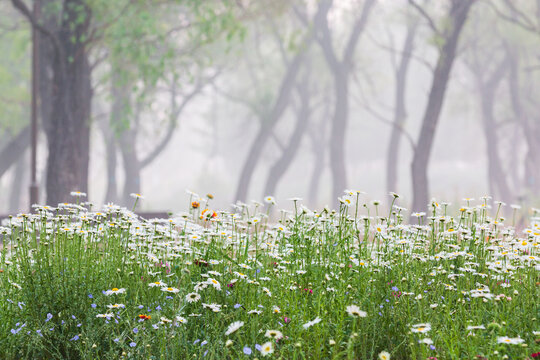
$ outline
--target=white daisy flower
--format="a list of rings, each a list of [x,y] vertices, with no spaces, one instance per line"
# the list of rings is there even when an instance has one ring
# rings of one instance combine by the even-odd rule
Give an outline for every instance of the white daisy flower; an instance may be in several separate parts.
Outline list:
[[[125,308],[125,305],[123,304],[111,304],[109,305],[106,306],[110,309],[119,308]]]
[[[431,329],[431,325],[428,323],[420,323],[422,324],[417,324],[412,326],[411,331],[414,333],[426,333],[430,331]]]
[[[272,342],[267,342],[263,344],[260,351],[262,356],[266,356],[273,353],[274,351],[273,345]]]
[[[236,322],[231,323],[228,327],[225,333],[226,337],[227,336],[235,332],[241,327],[244,325],[244,322],[240,321],[236,321]]]
[[[105,293],[105,295],[109,296],[115,294],[120,294],[125,293],[126,289],[124,288],[119,288],[121,289],[116,288],[112,288],[114,289],[108,290]]]
[[[346,310],[349,315],[353,317],[366,317],[367,315],[368,314],[364,311],[360,310],[360,309],[358,306],[354,305],[349,305],[351,306],[347,306]]]
[[[161,291],[173,293],[178,293],[180,290],[176,288],[168,287],[167,288],[163,287],[162,289],[161,287]]]
[[[175,319],[176,323],[179,324],[185,324],[187,323],[187,319],[184,319],[186,318],[180,316],[176,316]]]
[[[271,196],[266,196],[264,200],[266,203],[274,205],[276,204],[275,198]]]
[[[483,325],[480,325],[476,326],[467,326],[467,330],[485,329],[485,326]]]
[[[99,318],[107,318],[107,320],[110,320],[113,316],[114,318],[114,314],[110,313],[105,313],[107,314],[97,314],[96,317]]]
[[[191,303],[198,302],[201,298],[200,294],[196,293],[188,293],[185,298],[187,302]]]
[[[303,324],[303,328],[306,329],[307,329],[312,326],[320,322],[322,319],[318,317],[315,318],[315,319],[305,324]]]
[[[161,281],[157,281],[155,282],[149,283],[149,287],[166,287],[167,285],[167,284]]]
[[[220,291],[221,289],[221,284],[217,280],[213,278],[209,278],[207,281],[208,284],[213,286],[216,290]]]
[[[497,343],[512,344],[519,344],[524,342],[524,340],[519,337],[515,338],[511,338],[504,336],[500,337],[497,337]]]
[[[283,334],[280,331],[276,330],[267,330],[265,334],[265,337],[271,338],[277,340],[283,338]]]

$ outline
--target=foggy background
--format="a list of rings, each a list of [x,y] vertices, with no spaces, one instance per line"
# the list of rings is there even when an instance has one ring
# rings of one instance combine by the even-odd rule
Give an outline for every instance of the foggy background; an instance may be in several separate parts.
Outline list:
[[[153,6],[123,1],[107,5],[87,5],[99,37],[83,48],[91,65],[92,98],[89,119],[89,166],[87,183],[67,190],[87,190],[90,201],[99,205],[111,201],[131,207],[130,192],[144,194],[140,209],[178,211],[187,209],[189,196],[185,190],[214,195],[213,206],[227,208],[238,199],[247,202],[274,195],[280,207],[291,207],[288,198],[301,197],[310,207],[336,206],[336,175],[342,178],[342,188],[366,191],[366,198],[390,202],[389,190],[401,194],[400,204],[412,210],[414,193],[411,166],[415,151],[431,153],[427,165],[428,197],[457,204],[465,197],[478,198],[485,195],[514,204],[538,207],[540,182],[540,122],[538,81],[540,73],[540,0],[390,0],[254,1],[207,1],[207,7],[194,9],[184,1],[165,1]],[[13,1],[0,1],[0,213],[15,213],[29,209],[30,163],[30,134],[14,142],[30,123],[32,36],[30,21]],[[40,203],[50,202],[47,197],[48,154],[51,144],[42,124],[55,127],[55,115],[47,115],[46,97],[42,93],[38,108],[39,124],[37,170]],[[434,73],[458,20],[465,3],[468,7],[446,83],[434,84]],[[353,29],[364,19],[346,70],[333,71],[324,50],[325,33],[338,60],[343,60]],[[392,130],[398,128],[398,138],[395,185],[388,185],[388,157]],[[439,116],[425,116],[433,88],[446,87]],[[403,93],[404,116],[396,113],[397,73],[406,58]],[[343,143],[332,136],[337,108],[347,108]],[[331,144],[343,146],[345,174],[332,170]],[[434,123],[434,138],[428,151],[420,144],[422,123]],[[242,173],[257,144],[263,144],[248,183]],[[53,78],[54,55],[41,62],[41,82]],[[266,192],[268,179],[280,165],[283,172],[271,194]],[[336,77],[342,75],[347,83],[346,104],[336,89]],[[42,9],[53,3],[86,3],[81,0],[40,0]],[[212,11],[209,23],[221,25],[209,29],[198,16]],[[288,79],[292,84],[280,107],[276,104]],[[286,78],[298,57],[302,58],[293,79]],[[427,202],[420,196],[415,210],[421,211]],[[56,17],[52,5],[44,16]],[[34,1],[19,1],[32,10]],[[410,49],[404,51],[408,38]]]

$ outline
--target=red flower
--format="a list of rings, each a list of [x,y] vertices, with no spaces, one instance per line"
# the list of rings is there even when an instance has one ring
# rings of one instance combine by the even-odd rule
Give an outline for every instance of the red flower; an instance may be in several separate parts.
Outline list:
[[[143,320],[150,320],[151,318],[151,316],[149,315],[139,314],[141,315],[138,315],[139,318]]]
[[[535,353],[531,354],[531,357],[534,358],[540,357],[540,352]]]
[[[195,265],[208,267],[208,263],[205,261],[201,259],[197,260],[195,260],[194,263]]]

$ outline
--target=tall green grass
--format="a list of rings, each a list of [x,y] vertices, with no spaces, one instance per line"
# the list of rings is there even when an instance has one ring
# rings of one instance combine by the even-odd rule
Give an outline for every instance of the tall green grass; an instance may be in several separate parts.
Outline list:
[[[295,198],[293,213],[272,210],[273,198],[268,204],[238,205],[234,213],[211,210],[210,199],[192,195],[188,212],[166,219],[143,220],[127,209],[109,205],[99,212],[78,204],[63,204],[56,208],[36,207],[36,213],[12,217],[0,230],[2,238],[0,285],[0,359],[176,359],[180,358],[233,359],[269,357],[287,359],[374,359],[390,355],[392,359],[525,358],[540,350],[539,252],[540,222],[535,212],[529,228],[518,231],[499,216],[498,207],[491,213],[486,198],[473,205],[470,200],[452,218],[446,206],[432,203],[429,214],[416,214],[417,224],[405,224],[406,210],[394,205],[398,195],[392,197],[391,213],[378,217],[377,205],[362,203],[359,193],[351,192],[342,197],[339,211],[307,209]],[[243,322],[235,332],[225,335],[230,323]],[[366,316],[346,312],[350,305],[356,305]],[[267,330],[276,330],[284,336],[278,339],[266,335]],[[279,214],[275,223],[268,221],[270,213]],[[188,302],[188,293],[197,300]]]

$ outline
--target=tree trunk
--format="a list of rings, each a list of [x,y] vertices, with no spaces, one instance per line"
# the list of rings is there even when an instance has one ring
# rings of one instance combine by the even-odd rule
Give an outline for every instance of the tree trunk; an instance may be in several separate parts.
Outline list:
[[[389,142],[387,156],[387,192],[398,192],[398,164],[399,150],[401,139],[402,131],[407,115],[405,99],[407,76],[409,66],[412,52],[414,47],[414,40],[416,33],[418,21],[415,21],[408,25],[406,38],[403,47],[401,60],[395,75],[396,75],[395,100],[394,119]]]
[[[448,30],[445,37],[445,42],[440,51],[437,63],[435,68],[428,100],[417,144],[415,149],[411,166],[413,191],[413,195],[412,212],[426,211],[429,194],[427,171],[434,138],[444,99],[450,74],[456,54],[456,50],[460,34],[471,6],[474,0],[452,0],[452,5],[450,10],[449,19]]]
[[[318,205],[319,193],[319,186],[322,175],[325,169],[325,158],[327,145],[326,128],[331,110],[331,89],[326,86],[323,95],[323,110],[319,122],[308,128],[308,132],[310,137],[310,141],[311,149],[314,160],[312,173],[309,184],[308,191],[309,206],[314,207]]]
[[[291,93],[299,71],[304,60],[312,38],[311,34],[306,41],[303,49],[299,51],[289,65],[281,83],[278,94],[271,111],[267,117],[263,118],[260,128],[250,148],[240,176],[236,191],[235,200],[245,202],[247,197],[250,183],[257,163],[265,145],[269,138],[275,126],[289,104]]]
[[[21,130],[18,135],[9,141],[4,147],[0,153],[0,178],[6,173],[13,164],[18,162],[25,151],[30,145],[30,126],[27,126]]]
[[[372,9],[376,0],[365,0],[361,13],[354,23],[342,55],[338,56],[334,48],[328,23],[328,14],[333,5],[333,0],[321,0],[319,4],[318,10],[315,16],[315,26],[319,36],[317,37],[326,61],[333,75],[334,81],[335,104],[330,139],[330,157],[332,177],[332,195],[335,206],[339,206],[338,199],[343,193],[347,185],[347,180],[345,152],[345,143],[347,125],[349,112],[348,105],[348,98],[349,78],[356,47],[360,37],[367,24]]]
[[[510,70],[507,79],[509,92],[513,113],[523,131],[526,142],[528,148],[527,157],[525,164],[527,170],[525,174],[525,186],[534,193],[537,192],[540,186],[540,142],[535,134],[535,130],[523,108],[521,101],[521,96],[519,86],[519,70],[518,72],[519,59],[516,51],[509,47],[507,51],[510,63]]]
[[[136,138],[136,132],[132,129],[123,131],[119,140],[121,156],[122,156],[124,167],[125,179],[122,196],[122,205],[127,206],[131,205],[134,201],[130,197],[131,193],[141,193],[141,169],[139,161],[137,157],[136,148],[134,139]]]
[[[324,145],[320,142],[316,140],[312,136],[312,153],[314,156],[314,162],[312,174],[310,178],[309,186],[308,195],[309,202],[312,207],[316,206],[318,202],[318,191],[321,177],[324,170],[325,156]]]
[[[348,87],[349,89],[348,77],[349,71],[345,67],[334,73],[335,99],[335,106],[330,136],[330,166],[332,174],[332,200],[337,202],[337,198],[341,196],[347,185],[347,176],[345,162],[345,138],[348,120],[349,111],[348,104]]]
[[[300,109],[297,115],[297,122],[289,141],[280,157],[273,165],[270,169],[263,196],[271,195],[275,195],[276,189],[279,182],[291,164],[298,150],[309,121],[310,111],[310,95],[308,85],[307,75],[298,88],[298,90],[300,97]]]
[[[112,202],[113,203],[118,203],[118,184],[116,175],[117,167],[117,141],[114,132],[110,129],[109,122],[103,121],[101,124],[101,129],[105,146],[106,154],[107,182],[106,191],[104,203]]]
[[[57,33],[58,45],[56,49],[53,71],[53,104],[51,118],[51,126],[46,129],[49,152],[47,162],[47,204],[54,205],[63,202],[70,201],[70,191],[75,190],[87,192],[88,186],[88,176],[90,129],[90,115],[92,91],[91,84],[91,71],[85,44],[81,39],[88,36],[90,20],[90,10],[82,0],[65,0],[63,11],[64,15]]]
[[[140,110],[139,106],[132,107],[129,82],[115,75],[111,78],[112,82],[111,91],[112,98],[111,117],[111,123],[113,126],[113,137],[112,141],[116,140],[119,148],[123,163],[124,175],[124,184],[121,195],[121,205],[126,206],[132,205],[133,201],[130,197],[131,193],[141,193],[141,167],[136,148]],[[114,171],[113,166],[110,162],[109,177]]]
[[[21,209],[21,198],[23,197],[23,193],[22,193],[25,174],[27,169],[27,162],[24,156],[18,161],[17,161],[14,167],[14,172],[12,182],[10,189],[9,200],[9,213],[18,213]],[[27,152],[23,152],[24,155]]]
[[[494,73],[493,80],[484,84],[480,84],[481,106],[482,112],[483,128],[486,140],[486,147],[488,158],[488,181],[491,195],[509,204],[513,201],[511,193],[502,164],[499,152],[499,145],[496,131],[497,127],[493,111],[494,102],[496,90],[500,82],[502,74]]]
[[[54,100],[53,84],[54,66],[55,51],[51,39],[47,36],[41,35],[39,42],[39,97],[40,111],[38,112],[41,123],[46,134],[53,125],[51,119]],[[42,11],[42,19],[44,26],[56,33],[58,26],[58,20],[55,16],[52,11]],[[51,4],[57,0],[41,0],[41,5],[42,9],[50,8]]]

